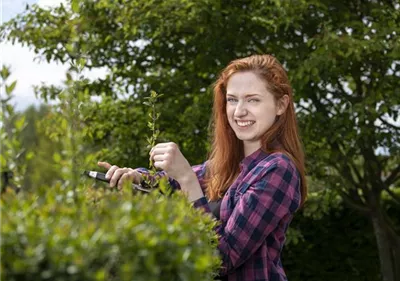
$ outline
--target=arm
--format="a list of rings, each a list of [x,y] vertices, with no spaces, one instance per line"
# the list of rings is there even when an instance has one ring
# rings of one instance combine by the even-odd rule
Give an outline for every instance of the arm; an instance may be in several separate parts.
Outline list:
[[[267,169],[266,173],[261,177],[259,181],[250,186],[248,190],[239,198],[233,211],[227,222],[217,226],[215,230],[220,236],[218,247],[222,256],[223,266],[220,273],[224,275],[243,264],[259,247],[271,233],[280,224],[282,220],[296,211],[299,206],[300,199],[299,182],[298,172],[290,162],[283,159],[277,159],[277,161]],[[205,198],[201,198],[194,203],[194,206],[203,208],[206,212],[210,212],[207,202]]]

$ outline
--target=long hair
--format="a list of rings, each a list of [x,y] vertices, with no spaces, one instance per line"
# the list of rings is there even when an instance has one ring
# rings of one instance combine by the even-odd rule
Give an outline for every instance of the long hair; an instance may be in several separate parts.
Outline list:
[[[226,91],[229,78],[235,73],[251,71],[257,75],[265,82],[267,89],[274,97],[276,102],[286,94],[289,98],[289,103],[285,111],[282,115],[277,116],[276,120],[263,136],[261,141],[262,145],[261,149],[267,153],[282,152],[293,160],[301,176],[301,206],[304,202],[307,194],[307,185],[305,175],[304,153],[302,147],[298,131],[293,100],[292,89],[288,78],[286,72],[276,58],[270,55],[252,55],[252,56],[239,59],[232,61],[221,73],[214,85],[214,92],[213,115],[212,125],[213,135],[212,146],[207,165],[206,182],[206,194],[209,200],[216,200],[221,198],[225,192],[238,176],[240,162],[244,157],[244,153],[243,142],[237,138],[232,128],[230,127],[226,111]]]

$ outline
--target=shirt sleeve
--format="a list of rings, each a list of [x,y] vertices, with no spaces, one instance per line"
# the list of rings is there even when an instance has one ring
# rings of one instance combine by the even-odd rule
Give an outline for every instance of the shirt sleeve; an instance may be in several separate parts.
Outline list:
[[[156,172],[153,176],[150,173],[148,169],[140,167],[140,168],[135,169],[144,176],[146,176],[149,180],[153,182],[162,178],[168,178],[168,181],[171,186],[174,190],[181,189],[179,183],[174,179],[168,176],[165,171],[160,171]],[[204,180],[206,167],[206,161],[205,163],[198,165],[192,166],[192,168],[196,175],[201,187],[204,193],[205,189],[205,184]]]
[[[266,172],[256,183],[251,185],[247,190],[238,200],[229,219],[215,228],[220,237],[218,247],[221,254],[223,263],[220,274],[225,275],[241,265],[255,252],[273,230],[277,228],[284,218],[292,214],[298,209],[300,202],[299,177],[296,169],[287,161],[280,159],[268,168]],[[210,212],[207,202],[203,197],[194,202],[194,206],[203,208],[205,212]]]

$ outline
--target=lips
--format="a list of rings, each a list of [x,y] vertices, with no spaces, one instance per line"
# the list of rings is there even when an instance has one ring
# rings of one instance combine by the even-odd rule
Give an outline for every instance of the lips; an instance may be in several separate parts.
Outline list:
[[[247,121],[235,120],[236,124],[240,127],[248,127],[254,124],[256,122],[254,121]]]

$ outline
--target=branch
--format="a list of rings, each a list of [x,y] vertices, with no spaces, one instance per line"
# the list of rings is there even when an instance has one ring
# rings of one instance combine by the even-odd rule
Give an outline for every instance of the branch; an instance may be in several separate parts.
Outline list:
[[[359,211],[364,214],[367,214],[371,211],[364,205],[362,205],[354,201],[349,194],[340,189],[338,189],[338,191],[342,198],[345,202],[347,204],[354,209]]]
[[[354,178],[351,172],[352,168],[352,167],[347,163],[352,162],[342,150],[337,142],[330,142],[331,147],[335,149],[338,153],[339,152],[344,161],[335,161],[335,159],[332,159],[331,165],[337,169],[341,175],[357,189],[357,188],[361,188],[365,193],[366,191],[361,183],[362,182],[360,177],[357,176],[359,176],[358,171],[356,174],[355,172],[357,180],[355,179]],[[359,182],[357,182],[358,179]]]
[[[305,107],[306,106],[299,104],[301,103],[297,103],[297,106],[308,113],[308,114],[312,114],[312,113],[309,108]]]
[[[397,130],[400,130],[400,126],[395,126],[397,125],[392,124],[385,120],[381,117],[381,116],[377,118],[383,123],[387,125],[387,126]]]
[[[349,167],[351,168],[355,175],[359,183],[361,183],[363,180],[363,178],[356,167],[355,168],[354,162],[350,162],[349,164],[348,162]]]
[[[395,193],[387,187],[384,187],[383,190],[385,190],[393,199],[396,203],[400,205],[400,196]]]
[[[386,180],[384,182],[385,185],[388,186],[392,185],[397,179],[398,181],[398,179],[400,172],[400,163],[392,172],[388,178],[386,178]]]
[[[338,77],[336,80],[336,83],[339,87],[338,92],[335,92],[345,99],[349,101],[353,104],[361,101],[363,99],[360,97],[354,96],[347,94],[347,93],[344,88],[342,84],[339,79]]]

